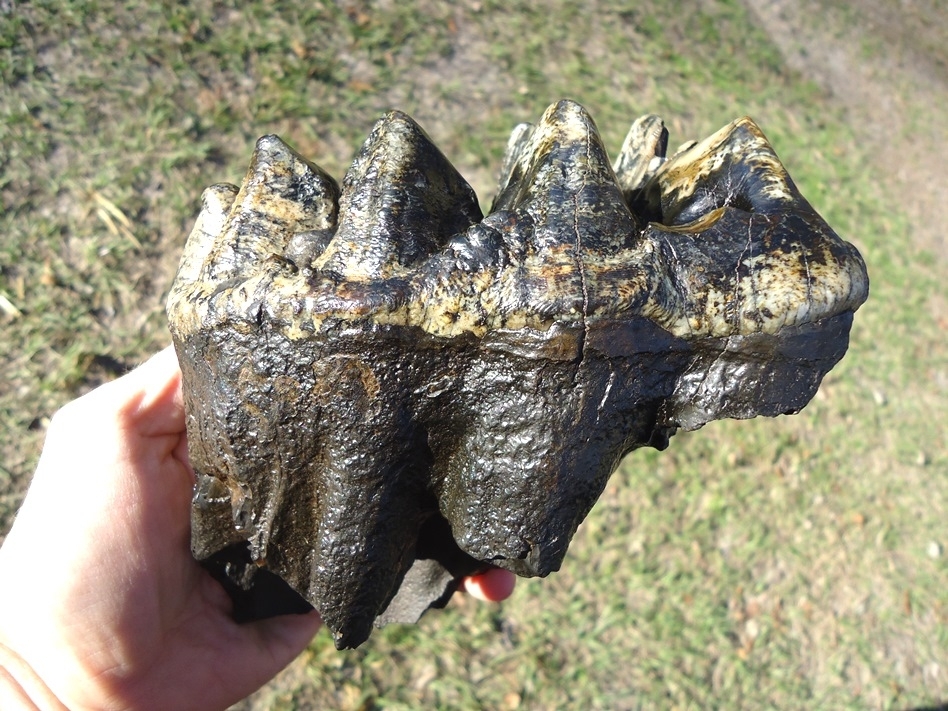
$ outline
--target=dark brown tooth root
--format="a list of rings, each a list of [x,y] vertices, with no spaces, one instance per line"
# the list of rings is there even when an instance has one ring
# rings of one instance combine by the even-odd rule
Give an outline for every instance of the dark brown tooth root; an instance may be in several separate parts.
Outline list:
[[[666,158],[667,132],[660,118],[648,115],[634,122],[613,168],[589,113],[574,102],[562,101],[548,108],[536,125],[517,126],[507,147],[492,213],[482,219],[475,193],[415,122],[396,111],[378,121],[339,188],[334,180],[272,135],[259,140],[243,185],[209,187],[168,299],[169,323],[182,368],[190,455],[197,477],[192,513],[192,551],[231,594],[240,620],[317,608],[341,647],[358,646],[376,623],[414,621],[428,606],[444,606],[462,576],[493,564],[532,577],[558,570],[574,532],[595,502],[622,456],[641,446],[665,447],[677,428],[695,429],[712,420],[796,412],[812,398],[824,376],[845,353],[854,313],[869,295],[865,265],[855,247],[840,239],[798,191],[757,125],[744,118]]]

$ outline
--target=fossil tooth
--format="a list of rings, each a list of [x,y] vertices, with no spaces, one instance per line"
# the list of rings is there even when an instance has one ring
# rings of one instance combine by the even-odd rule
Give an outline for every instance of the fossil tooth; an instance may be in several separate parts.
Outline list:
[[[667,132],[658,116],[635,121],[613,169],[592,118],[574,101],[552,105],[535,125],[519,125],[509,140],[492,213],[483,218],[469,186],[411,118],[393,111],[376,124],[341,186],[274,137],[261,139],[242,187],[209,187],[168,298],[169,323],[182,368],[190,455],[197,477],[192,514],[192,551],[233,596],[236,617],[247,620],[316,607],[341,648],[359,645],[374,624],[415,621],[425,609],[444,605],[462,576],[493,564],[532,577],[559,569],[571,538],[624,454],[640,446],[664,447],[678,428],[694,429],[713,419],[789,413],[802,409],[846,349],[854,313],[869,295],[865,265],[854,247],[840,239],[797,190],[758,127],[745,118],[666,159]]]

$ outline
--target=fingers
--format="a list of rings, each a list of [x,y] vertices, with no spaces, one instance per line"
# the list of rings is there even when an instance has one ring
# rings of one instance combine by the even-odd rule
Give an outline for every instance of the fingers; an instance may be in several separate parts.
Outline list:
[[[275,660],[281,668],[291,661],[307,646],[322,626],[322,621],[316,610],[305,614],[293,614],[277,616],[240,625],[240,629],[246,632],[258,654],[263,650]]]
[[[512,572],[497,568],[492,568],[482,573],[464,578],[461,588],[476,599],[487,602],[498,602],[507,598],[512,594],[516,581],[516,577]]]
[[[53,417],[49,428],[44,455],[58,453],[76,443],[88,447],[94,442],[100,444],[94,450],[101,453],[103,443],[132,433],[147,436],[179,433],[184,431],[184,409],[180,389],[180,372],[173,349],[169,347],[151,358],[146,363],[123,376],[99,387],[62,407]]]

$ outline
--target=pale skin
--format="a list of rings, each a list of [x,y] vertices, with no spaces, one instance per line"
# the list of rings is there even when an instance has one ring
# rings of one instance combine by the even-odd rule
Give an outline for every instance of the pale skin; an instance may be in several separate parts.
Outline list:
[[[304,649],[321,625],[317,614],[284,616],[240,626],[230,619],[230,601],[220,586],[194,561],[189,552],[189,513],[193,474],[188,462],[180,374],[173,351],[170,347],[127,375],[67,405],[53,417],[41,459],[25,501],[0,552],[0,709],[223,709],[261,687]],[[513,574],[492,570],[463,582],[468,593],[485,601],[502,600],[513,591]]]

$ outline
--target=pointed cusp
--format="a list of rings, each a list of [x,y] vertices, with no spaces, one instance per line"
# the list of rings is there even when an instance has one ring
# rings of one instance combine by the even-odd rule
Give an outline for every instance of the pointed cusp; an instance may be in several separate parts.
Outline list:
[[[549,107],[531,133],[515,134],[507,147],[516,151],[516,159],[511,161],[505,187],[495,200],[494,211],[505,210],[530,213],[536,225],[533,241],[536,249],[553,253],[560,247],[570,244],[582,251],[610,252],[627,245],[635,232],[634,219],[625,204],[600,136],[592,118],[582,106],[569,100],[563,100]]]
[[[185,244],[176,279],[181,283],[189,284],[199,279],[207,261],[215,247],[218,238],[232,209],[238,190],[236,186],[225,184],[216,184],[206,189],[202,195],[202,207],[194,226]]]
[[[643,188],[665,159],[669,134],[661,117],[652,114],[641,117],[634,121],[624,141],[618,157],[613,166],[619,186],[628,201],[635,193]]]
[[[432,142],[418,124],[402,112],[392,111],[377,122],[345,177],[340,205],[340,225],[336,236],[317,263],[318,268],[355,281],[366,281],[395,275],[441,248],[451,236],[460,233],[481,220],[482,216],[474,191]]]
[[[498,184],[497,196],[502,195],[510,183],[515,169],[525,150],[530,144],[530,140],[535,130],[535,125],[528,123],[521,123],[516,126],[511,133],[506,146]],[[492,213],[496,211],[496,203],[491,208]]]
[[[784,211],[796,204],[812,211],[799,192],[762,131],[750,118],[744,117],[729,124],[708,138],[672,156],[658,170],[649,188],[659,193],[662,225],[683,225],[694,221],[721,207],[731,207],[753,213],[772,214]]]
[[[333,229],[336,223],[338,188],[334,180],[317,166],[304,158],[275,135],[266,135],[258,140],[248,171],[228,217],[217,235],[205,265],[205,276],[208,281],[223,282],[236,277],[245,276],[270,257],[283,255],[287,243],[294,234],[301,231]]]

